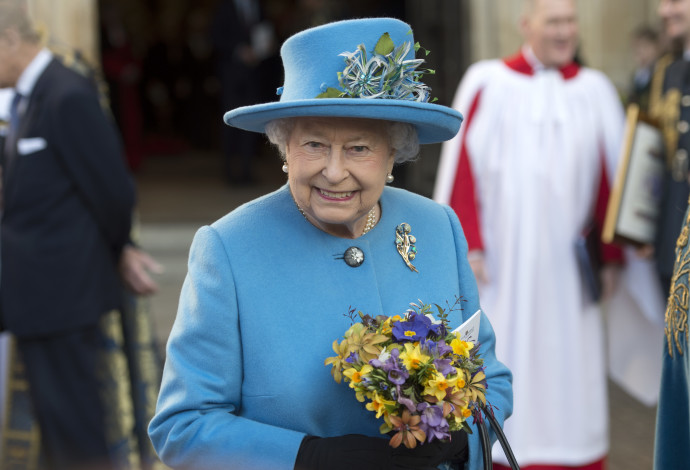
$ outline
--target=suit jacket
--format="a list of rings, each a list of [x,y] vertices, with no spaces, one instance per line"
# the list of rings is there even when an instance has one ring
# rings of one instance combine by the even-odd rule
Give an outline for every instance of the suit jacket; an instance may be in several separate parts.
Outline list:
[[[286,185],[277,191],[243,206],[196,234],[190,253],[189,271],[182,290],[177,318],[168,342],[166,363],[156,414],[148,429],[160,459],[173,468],[195,469],[292,470],[302,438],[307,434],[327,437],[355,433],[378,437],[380,423],[345,383],[336,384],[323,360],[333,355],[332,342],[340,339],[351,323],[346,314],[350,307],[375,316],[403,314],[416,299],[443,304],[463,295],[462,312],[455,310],[449,317],[453,329],[480,308],[475,281],[466,257],[467,246],[460,223],[451,208],[399,189],[386,187],[381,197],[382,217],[370,232],[356,239],[334,237],[312,226],[299,212]],[[487,316],[482,314],[479,337],[488,382],[487,400],[494,405],[500,423],[512,412],[511,373],[494,355],[495,336]],[[404,221],[410,224],[419,253],[413,262],[419,272],[408,269],[395,246],[396,226]],[[477,429],[469,438],[470,469],[482,469]],[[364,262],[358,267],[350,267],[343,259],[344,252],[354,245],[364,252]]]
[[[96,89],[87,79],[53,59],[37,81],[20,124],[15,145],[9,149],[3,174],[4,205],[1,228],[0,316],[3,327],[19,337],[49,335],[96,323],[101,314],[118,306],[121,291],[116,264],[122,249],[128,239],[135,196],[133,183],[125,165],[121,143],[116,129],[100,106]]]

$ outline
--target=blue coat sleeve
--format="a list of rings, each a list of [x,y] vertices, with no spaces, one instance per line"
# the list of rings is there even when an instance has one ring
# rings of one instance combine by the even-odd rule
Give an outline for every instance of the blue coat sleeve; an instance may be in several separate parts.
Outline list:
[[[486,400],[494,407],[494,415],[501,425],[512,413],[513,402],[512,387],[512,375],[508,368],[497,359],[495,349],[496,338],[488,317],[482,310],[479,333],[480,353],[484,360],[487,383]],[[469,303],[464,309],[468,317],[481,308],[478,298],[476,282],[474,275],[467,260],[467,243],[461,225],[454,211],[449,206],[444,206],[452,225],[458,255],[459,277],[462,292],[473,294],[466,297]],[[471,425],[473,432],[469,437],[470,457],[466,469],[478,470],[483,468],[483,462],[478,430],[475,425]],[[492,442],[496,439],[495,434],[490,430]]]
[[[178,313],[168,342],[166,362],[156,413],[148,428],[151,440],[162,461],[167,465],[177,469],[292,470],[297,453],[304,434],[240,417],[243,370],[243,364],[250,359],[243,357],[237,300],[231,266],[226,250],[215,229],[205,226],[197,234],[191,247],[188,274],[183,286]]]

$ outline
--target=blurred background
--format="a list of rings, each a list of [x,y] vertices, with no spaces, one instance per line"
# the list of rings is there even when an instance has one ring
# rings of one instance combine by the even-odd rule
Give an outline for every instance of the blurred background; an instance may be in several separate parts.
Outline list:
[[[263,138],[247,138],[252,158],[243,162],[228,154],[221,115],[236,103],[247,104],[277,100],[275,89],[283,84],[279,48],[285,38],[307,27],[345,18],[392,15],[411,24],[417,41],[428,51],[427,66],[438,72],[425,78],[439,104],[450,105],[459,81],[467,67],[478,59],[501,57],[516,52],[521,44],[518,28],[520,0],[32,0],[26,1],[52,49],[74,50],[98,71],[111,110],[120,128],[126,147],[126,157],[138,184],[139,243],[165,266],[165,272],[157,277],[161,291],[147,300],[161,354],[175,315],[179,291],[185,275],[188,249],[195,231],[242,204],[285,183],[279,159]],[[624,102],[636,67],[632,47],[633,32],[643,24],[658,29],[657,0],[579,0],[578,5],[581,38],[580,61],[603,71],[616,85]],[[652,467],[655,408],[644,407],[611,384],[612,449],[609,470],[644,470]],[[431,145],[423,147],[421,159],[396,170],[395,184],[430,197],[441,147]],[[237,28],[245,29],[251,50],[237,50]],[[227,17],[228,3],[243,11],[241,19]],[[7,113],[0,98],[0,120]],[[244,164],[247,174],[236,173]],[[246,139],[244,135],[232,135],[232,139]]]
[[[236,3],[231,0],[26,0],[52,41],[75,47],[91,62],[101,67],[110,89],[111,106],[125,136],[130,164],[136,172],[146,157],[197,150],[222,153],[221,123],[223,92],[233,85],[223,86],[221,62],[235,35],[231,22],[222,18],[224,3]],[[250,23],[262,25],[253,39],[257,53],[250,67],[234,71],[252,82],[252,102],[276,100],[275,90],[283,83],[278,47],[286,37],[306,27],[344,18],[388,15],[405,20],[412,25],[416,40],[431,53],[427,57],[429,67],[438,71],[427,79],[439,104],[449,104],[464,70],[475,60],[502,56],[516,52],[521,42],[517,25],[522,2],[515,0],[247,0],[254,12]],[[581,61],[605,72],[625,97],[635,66],[631,46],[633,30],[642,25],[657,26],[656,0],[582,0],[578,2],[581,37]],[[423,158],[396,177],[400,184],[425,195],[430,194],[438,157],[438,147],[428,145],[423,151]]]

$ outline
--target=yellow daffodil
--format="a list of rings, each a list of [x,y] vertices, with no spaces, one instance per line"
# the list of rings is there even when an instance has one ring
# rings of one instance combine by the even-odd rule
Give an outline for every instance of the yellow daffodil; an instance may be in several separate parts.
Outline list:
[[[417,342],[414,346],[410,343],[405,343],[405,350],[400,353],[400,358],[406,368],[410,371],[418,369],[421,365],[429,361],[430,357],[426,354],[422,352]]]
[[[361,383],[356,387],[358,388],[353,387],[351,388],[355,388],[355,393],[356,399],[360,402],[366,402],[364,401],[369,400],[373,399],[373,393],[370,391],[366,390],[362,388],[363,384]]]
[[[339,344],[337,340],[335,340],[332,345],[332,347],[337,356],[327,358],[324,362],[326,366],[327,365],[332,364],[331,372],[335,381],[340,384],[342,380],[342,374],[341,370],[345,365],[344,360],[348,354],[348,345],[346,341],[343,341]]]
[[[437,371],[427,383],[423,393],[429,395],[435,396],[438,401],[442,401],[446,396],[446,392],[455,385],[458,379],[457,375],[446,377]]]
[[[402,317],[399,315],[395,315],[387,318],[383,323],[381,327],[381,334],[388,335],[386,336],[391,336],[392,330],[392,324],[396,322],[402,321]]]
[[[472,342],[462,341],[456,334],[456,338],[451,341],[450,345],[454,353],[465,357],[469,357],[469,352],[473,349],[474,345]]]
[[[453,410],[452,415],[456,424],[461,424],[467,420],[472,414],[471,410],[466,406],[464,407],[457,407]]]
[[[464,388],[466,384],[467,373],[468,372],[463,369],[456,367],[455,366],[457,380],[455,384],[459,389]]]
[[[371,402],[366,404],[366,409],[372,411],[376,412],[376,418],[380,418],[382,415],[387,414],[386,405],[391,406],[397,405],[395,401],[387,400],[376,392],[374,392],[372,397]]]
[[[370,373],[374,369],[370,364],[364,364],[359,371],[354,367],[346,370],[342,373],[350,380],[350,387],[354,389],[356,385],[361,383],[364,377]]]

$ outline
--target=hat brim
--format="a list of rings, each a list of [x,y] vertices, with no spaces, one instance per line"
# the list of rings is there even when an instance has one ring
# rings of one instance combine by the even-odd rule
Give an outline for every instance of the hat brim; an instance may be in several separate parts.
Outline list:
[[[376,119],[409,123],[416,127],[420,144],[426,144],[447,141],[457,134],[463,119],[462,114],[451,108],[435,104],[401,100],[346,98],[318,98],[314,99],[280,102],[280,101],[238,108],[227,112],[224,116],[225,123],[231,126],[249,131],[263,133],[268,122],[276,119],[296,117],[342,117]]]

